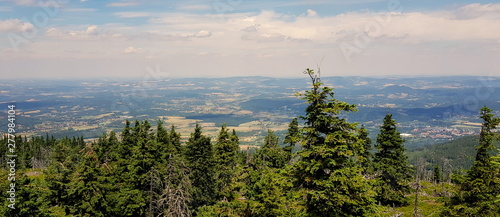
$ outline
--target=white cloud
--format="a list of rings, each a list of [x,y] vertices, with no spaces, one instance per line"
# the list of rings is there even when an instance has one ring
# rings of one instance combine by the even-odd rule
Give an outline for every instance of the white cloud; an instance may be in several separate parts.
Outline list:
[[[202,38],[208,37],[212,36],[212,33],[210,31],[206,30],[203,30],[199,31],[200,32],[194,34],[193,37]]]
[[[473,3],[475,4],[471,4],[463,6],[453,11],[452,12],[453,16],[451,16],[455,19],[475,19],[481,17],[489,17],[499,19],[500,17],[500,4],[485,4]]]
[[[32,30],[34,26],[30,23],[24,22],[18,19],[9,19],[7,20],[0,20],[0,32],[24,32]]]
[[[67,30],[56,28],[50,28],[45,32],[45,36],[49,38],[69,40],[81,40],[88,41],[90,40],[95,41],[113,39],[117,39],[125,37],[119,33],[110,32],[95,25],[90,25],[92,26],[80,27],[85,30]]]
[[[103,70],[123,63],[124,70],[132,70],[125,66],[134,63],[140,71],[149,63],[161,60],[168,68],[179,69],[179,76],[193,76],[197,72],[216,72],[220,75],[231,75],[237,67],[239,75],[261,72],[263,68],[282,74],[296,72],[300,75],[301,69],[315,66],[325,55],[324,71],[335,70],[332,75],[367,75],[371,73],[391,74],[400,73],[425,73],[430,74],[463,73],[477,73],[471,65],[475,65],[485,73],[497,72],[500,66],[498,48],[500,41],[500,26],[497,8],[500,4],[472,4],[455,9],[436,11],[414,12],[396,12],[378,13],[370,11],[360,11],[328,16],[305,8],[299,15],[293,15],[268,11],[263,11],[252,13],[225,13],[222,17],[217,14],[178,12],[174,13],[130,12],[114,13],[120,17],[151,17],[146,24],[136,25],[132,23],[122,24],[117,23],[109,24],[77,26],[58,26],[45,31],[46,40],[39,40],[29,45],[31,49],[37,51],[29,54],[33,59],[47,59],[52,56],[88,60],[110,59],[109,66],[102,66]],[[361,35],[368,41],[353,58],[353,64],[347,63],[339,46],[341,42],[353,44],[358,43],[362,40]],[[17,20],[14,25],[6,25],[5,21],[0,21],[0,30],[15,29],[22,32],[22,24],[31,25]],[[123,55],[125,54],[144,54],[144,58],[136,58],[142,55]],[[222,64],[228,71],[220,70]]]
[[[313,10],[309,9],[307,11],[307,16],[309,17],[313,17],[317,16],[317,12]]]
[[[122,50],[122,53],[129,54],[145,53],[146,51],[146,50],[141,48],[127,47],[126,49]]]
[[[262,42],[279,42],[284,41],[286,37],[283,35],[279,33],[250,33],[243,35],[241,38],[244,40],[248,40]]]
[[[260,24],[256,24],[249,26],[244,28],[243,30],[242,28],[242,31],[247,32],[257,32],[260,27]]]
[[[98,32],[97,31],[98,27],[94,25],[88,27],[87,28],[84,33],[87,35],[97,35]]]
[[[205,56],[209,55],[209,53],[205,51],[203,51],[198,53],[197,52],[197,56]]]

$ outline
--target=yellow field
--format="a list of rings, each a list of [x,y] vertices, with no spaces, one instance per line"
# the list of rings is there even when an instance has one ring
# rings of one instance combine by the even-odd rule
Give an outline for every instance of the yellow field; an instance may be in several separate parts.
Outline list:
[[[116,113],[107,113],[99,115],[95,116],[85,116],[81,118],[83,119],[98,119],[103,118],[107,116],[109,116],[114,114]]]

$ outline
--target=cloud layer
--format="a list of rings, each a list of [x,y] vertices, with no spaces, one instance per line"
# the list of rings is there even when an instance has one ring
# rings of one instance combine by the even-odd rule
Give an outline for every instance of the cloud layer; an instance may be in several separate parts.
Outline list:
[[[21,60],[40,61],[42,66],[47,65],[53,76],[65,75],[69,69],[67,65],[59,61],[68,60],[82,64],[96,64],[95,70],[111,76],[117,76],[121,73],[127,76],[141,76],[146,66],[159,64],[172,70],[171,76],[224,76],[245,75],[300,76],[300,71],[307,67],[315,67],[323,59],[322,68],[326,75],[395,75],[476,74],[500,74],[498,61],[491,61],[500,58],[500,4],[471,4],[439,10],[406,12],[397,7],[379,11],[356,11],[331,15],[307,8],[297,14],[280,13],[273,10],[263,10],[258,12],[194,13],[190,12],[208,10],[207,5],[181,5],[178,12],[163,13],[150,11],[119,11],[112,13],[118,22],[91,24],[49,26],[42,31],[39,39],[24,44],[19,52],[12,56],[8,45],[3,47],[4,62],[14,70],[20,70],[27,75],[33,69],[26,66],[14,69],[13,65]],[[34,24],[16,19],[0,20],[0,33],[21,33],[34,29]],[[140,5],[137,1],[108,3],[107,7],[124,8]],[[124,70],[112,70],[114,64],[121,61],[125,65],[134,65]],[[127,24],[127,19],[143,19],[143,24]],[[16,1],[16,3],[29,5],[31,1]],[[82,67],[77,72],[82,73],[89,67]],[[91,10],[80,10],[87,13],[97,13]],[[104,57],[110,61],[102,62]]]

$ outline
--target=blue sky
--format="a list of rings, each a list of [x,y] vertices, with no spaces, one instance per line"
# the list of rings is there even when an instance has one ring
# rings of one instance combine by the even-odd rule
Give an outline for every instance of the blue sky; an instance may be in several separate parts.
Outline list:
[[[0,75],[15,78],[81,78],[104,77],[210,77],[249,76],[298,77],[306,67],[315,68],[320,65],[325,76],[344,75],[377,76],[491,75],[500,77],[500,2],[494,1],[410,0],[357,0],[351,1],[329,0],[284,1],[240,0],[175,1],[145,0],[113,1],[91,0],[68,1],[0,0]]]

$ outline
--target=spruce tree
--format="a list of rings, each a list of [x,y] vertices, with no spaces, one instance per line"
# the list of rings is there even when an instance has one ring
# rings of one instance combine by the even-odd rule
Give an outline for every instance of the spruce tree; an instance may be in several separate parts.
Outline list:
[[[160,119],[157,122],[157,131],[155,137],[157,142],[159,146],[157,151],[161,153],[162,157],[161,158],[166,160],[168,158],[169,154],[174,152],[174,149],[171,143],[170,138],[169,132],[163,127],[163,123]]]
[[[312,81],[312,88],[301,95],[307,101],[306,116],[302,117],[305,121],[305,125],[302,129],[303,150],[299,152],[300,159],[295,165],[296,186],[307,189],[305,205],[310,216],[371,216],[375,213],[373,194],[367,180],[362,177],[362,170],[357,161],[360,152],[363,148],[363,141],[358,136],[358,130],[355,123],[350,123],[345,119],[340,117],[342,112],[351,112],[356,110],[356,106],[335,99],[333,89],[329,87],[323,87],[319,77],[310,69],[306,69],[305,74],[309,75]]]
[[[15,198],[16,200],[15,205],[15,209],[9,208],[10,202],[6,200],[4,200],[8,203],[2,203],[2,207],[0,209],[0,216],[28,216],[45,217],[54,216],[50,211],[48,206],[49,200],[47,200],[48,193],[46,188],[41,187],[43,186],[41,181],[37,179],[32,179],[27,176],[24,171],[17,171],[21,173],[21,175],[17,177],[15,183],[16,187]],[[8,189],[11,187],[7,186],[1,189]],[[2,175],[1,178],[4,178]],[[6,176],[5,180],[7,180]],[[4,197],[7,198],[8,196]]]
[[[474,163],[463,181],[459,184],[460,189],[451,199],[447,205],[449,209],[444,212],[444,215],[451,216],[498,216],[500,209],[498,205],[496,196],[500,194],[500,186],[499,167],[494,163],[493,159],[490,155],[490,151],[494,150],[493,141],[496,135],[492,130],[496,128],[500,123],[500,118],[494,116],[491,109],[487,107],[483,107],[480,111],[480,116],[483,121],[480,133],[479,144],[476,149],[477,151]]]
[[[440,183],[442,179],[442,173],[440,168],[438,164],[437,163],[434,167],[433,172],[433,179],[434,183]]]
[[[373,167],[372,163],[373,159],[373,155],[371,152],[370,153],[372,140],[369,138],[369,134],[367,130],[362,126],[359,133],[359,138],[364,141],[363,144],[363,149],[360,154],[362,158],[360,164],[364,171],[365,175],[373,172]]]
[[[117,144],[116,150],[114,150],[115,155],[115,159],[117,159],[125,157],[130,155],[130,147],[134,145],[135,142],[131,133],[130,121],[126,120],[124,129],[121,133],[121,142]]]
[[[76,150],[72,149],[73,144],[71,143],[69,139],[65,138],[55,143],[53,151],[51,157],[51,162],[48,167],[46,171],[44,171],[45,177],[46,182],[49,193],[50,205],[55,206],[66,208],[69,202],[67,199],[68,197],[68,192],[67,190],[70,183],[72,174],[76,167],[79,162],[78,161],[79,156]]]
[[[266,136],[264,140],[264,145],[259,149],[255,155],[255,161],[260,164],[264,166],[275,168],[283,168],[286,164],[288,160],[288,152],[284,150],[278,145],[279,141],[278,137],[274,133],[272,130],[268,130],[268,134]]]
[[[176,126],[172,125],[169,132],[169,139],[170,145],[168,149],[171,154],[181,154],[183,150],[181,144],[180,137],[181,139],[181,134],[176,132],[175,127]]]
[[[191,135],[186,144],[186,157],[191,173],[191,178],[194,191],[192,205],[194,209],[204,205],[210,205],[216,202],[216,189],[214,175],[215,177],[215,165],[214,152],[210,137],[202,135],[202,129],[197,123],[194,131]]]
[[[223,124],[220,131],[218,136],[217,141],[214,146],[215,157],[216,165],[216,178],[217,190],[219,193],[218,199],[232,199],[233,197],[232,191],[230,187],[235,171],[238,160],[238,155],[239,149],[238,138],[234,132],[230,134],[226,124]]]
[[[290,154],[295,146],[295,145],[299,143],[300,141],[300,133],[298,124],[298,120],[297,118],[293,118],[291,122],[289,123],[288,127],[288,131],[283,142],[287,145],[284,150],[288,151]]]
[[[376,197],[377,201],[384,205],[399,206],[404,206],[409,204],[409,199],[404,196],[412,191],[409,184],[411,180],[413,171],[409,164],[408,159],[405,153],[404,140],[401,136],[398,130],[396,121],[392,118],[392,114],[387,113],[380,128],[380,133],[378,134],[375,147],[376,147],[378,151],[375,155],[373,160],[375,168],[376,178],[375,190],[377,194]]]
[[[102,186],[103,184],[100,179],[100,170],[99,172],[100,163],[98,157],[93,148],[92,145],[88,145],[81,151],[82,159],[79,164],[75,169],[72,179],[68,186],[68,195],[66,199],[67,200],[70,214],[85,216],[105,216],[106,212],[106,208],[108,205],[105,198],[106,194],[104,189]]]

